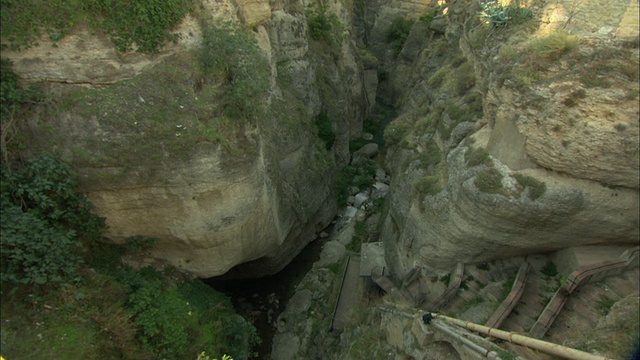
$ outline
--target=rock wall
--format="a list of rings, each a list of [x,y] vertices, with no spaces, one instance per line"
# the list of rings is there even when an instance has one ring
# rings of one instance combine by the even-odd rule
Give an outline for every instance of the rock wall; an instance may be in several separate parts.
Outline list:
[[[360,131],[366,105],[360,82],[362,76],[347,26],[338,53],[321,63],[322,48],[310,36],[302,1],[203,1],[197,7],[201,15],[235,20],[252,29],[271,69],[270,96],[265,117],[244,122],[220,116],[219,84],[193,85],[198,73],[194,53],[202,40],[199,24],[190,14],[176,30],[183,36],[176,44],[168,45],[157,55],[118,53],[105,36],[85,28],[78,28],[54,47],[44,45],[21,52],[2,52],[15,63],[14,69],[25,81],[42,84],[52,101],[34,110],[20,125],[26,144],[23,152],[26,156],[45,151],[52,151],[71,163],[80,174],[81,186],[109,227],[107,238],[120,244],[133,234],[156,238],[158,242],[143,262],[161,261],[202,277],[220,276],[239,277],[265,276],[279,271],[331,221],[337,211],[333,188],[335,163],[348,160],[348,141]],[[312,120],[322,109],[329,109],[340,140],[334,149],[326,152]],[[339,13],[344,22],[350,12],[334,2],[327,11]],[[332,101],[334,93],[340,95],[340,101]],[[321,66],[331,70],[318,71]]]
[[[528,2],[537,17],[543,20],[532,36],[542,37],[570,21],[567,28],[580,38],[576,53],[539,72],[544,79],[519,88],[506,80],[500,64],[509,46],[520,46],[530,40],[514,31],[509,35],[482,30],[471,7],[455,1],[448,2],[447,15],[440,13],[426,31],[415,25],[395,65],[394,91],[399,92],[400,116],[387,129],[388,139],[399,132],[403,135],[388,148],[387,162],[392,174],[389,212],[382,231],[388,263],[398,278],[416,265],[435,270],[451,270],[456,262],[476,263],[528,253],[550,251],[576,245],[603,243],[637,243],[639,237],[638,178],[638,129],[637,72],[630,71],[628,77],[617,73],[601,76],[609,81],[604,86],[589,84],[579,75],[590,63],[573,63],[571,57],[584,59],[604,49],[616,52],[636,66],[638,62],[637,50],[626,50],[630,39],[637,38],[637,31],[630,33],[626,14],[638,9],[636,3],[619,2],[607,3],[617,9],[608,16],[596,16],[592,2],[575,4],[575,16],[556,23],[548,16],[565,3],[546,4]],[[482,97],[482,116],[469,123],[461,120],[465,115],[454,108],[469,109],[473,92]],[[451,63],[472,64],[474,79],[459,93],[451,83],[461,80],[463,66]],[[540,181],[547,188],[541,197],[529,196],[533,190],[518,181],[525,176]],[[478,178],[489,173],[499,173],[495,191],[480,190]],[[470,157],[486,150],[486,162],[473,162]],[[443,160],[428,160],[435,143]],[[445,19],[447,29],[440,35],[433,23]],[[458,68],[439,78],[437,72],[446,66]],[[401,55],[408,51],[418,54],[410,60]],[[490,35],[500,39],[493,42],[483,37]],[[417,38],[422,46],[414,48]]]

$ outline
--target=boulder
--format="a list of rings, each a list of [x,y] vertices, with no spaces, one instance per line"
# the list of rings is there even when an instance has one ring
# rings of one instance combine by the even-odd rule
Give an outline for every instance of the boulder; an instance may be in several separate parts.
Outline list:
[[[268,21],[271,16],[271,9],[269,1],[265,0],[235,0],[238,7],[238,14],[240,19],[246,27],[254,28]]]

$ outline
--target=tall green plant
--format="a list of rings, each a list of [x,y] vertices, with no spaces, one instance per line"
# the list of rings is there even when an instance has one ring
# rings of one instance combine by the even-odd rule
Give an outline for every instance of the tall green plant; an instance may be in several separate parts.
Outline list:
[[[533,13],[531,9],[522,7],[516,4],[505,6],[502,5],[495,0],[490,0],[486,1],[481,1],[480,4],[482,11],[478,13],[478,17],[492,27],[502,27],[511,24],[516,24],[521,23],[529,19],[533,18]]]

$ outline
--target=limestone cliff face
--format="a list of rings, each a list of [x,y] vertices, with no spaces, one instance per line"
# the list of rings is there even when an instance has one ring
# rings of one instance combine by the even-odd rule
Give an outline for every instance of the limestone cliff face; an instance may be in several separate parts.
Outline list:
[[[399,277],[417,264],[429,269],[449,270],[458,262],[476,263],[493,259],[595,243],[637,243],[639,235],[638,180],[638,88],[637,71],[618,68],[614,65],[621,58],[638,67],[637,49],[626,49],[628,39],[619,34],[637,39],[638,33],[627,26],[627,15],[638,4],[616,3],[606,17],[600,16],[595,2],[583,3],[584,8],[570,10],[580,14],[581,21],[575,18],[566,27],[567,17],[558,25],[558,7],[568,11],[569,5],[559,1],[552,9],[533,2],[529,4],[541,22],[533,36],[543,37],[555,28],[565,27],[580,39],[574,54],[558,58],[523,85],[523,75],[512,69],[522,69],[523,58],[506,68],[502,66],[508,53],[526,45],[530,38],[483,30],[475,17],[474,9],[456,1],[448,2],[447,15],[441,13],[430,25],[415,26],[394,66],[394,89],[399,92],[400,116],[387,128],[387,139],[393,141],[386,158],[393,175],[390,210],[381,233],[386,245],[388,263]],[[596,54],[605,49],[620,54],[620,58],[601,59]],[[610,73],[599,75],[597,65],[609,66]],[[446,20],[446,30],[441,32],[434,23]],[[475,111],[479,99],[483,105],[475,118],[468,113]],[[545,189],[539,198],[532,182]],[[403,57],[408,51],[418,56]]]
[[[194,52],[202,37],[198,23],[188,16],[178,29],[183,36],[176,45],[167,45],[158,55],[120,54],[105,38],[82,29],[63,39],[56,48],[44,46],[17,53],[2,52],[14,61],[16,71],[27,81],[45,83],[53,102],[39,108],[20,125],[28,145],[26,152],[54,151],[74,165],[80,175],[82,188],[109,226],[107,237],[118,243],[135,234],[158,239],[147,261],[160,260],[201,277],[219,276],[228,272],[235,277],[264,276],[280,270],[331,221],[336,211],[333,185],[336,160],[348,158],[348,140],[358,132],[366,106],[359,82],[362,77],[348,33],[344,36],[339,52],[320,65],[316,46],[310,36],[302,2],[237,1],[203,1],[199,9],[207,15],[239,21],[253,30],[271,69],[270,97],[265,117],[244,123],[220,117],[218,84],[197,85]],[[333,153],[326,150],[316,134],[313,118],[323,109],[332,111],[335,130],[340,136]],[[329,79],[318,69],[321,65],[334,71]],[[340,102],[328,103],[330,94],[341,94]],[[339,13],[334,3],[328,11]],[[67,84],[89,85],[89,89]]]

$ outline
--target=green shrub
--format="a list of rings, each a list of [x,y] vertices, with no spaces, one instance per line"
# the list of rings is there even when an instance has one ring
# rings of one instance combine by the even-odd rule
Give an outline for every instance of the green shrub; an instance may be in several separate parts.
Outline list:
[[[349,145],[349,150],[351,154],[359,150],[364,146],[369,143],[370,143],[370,141],[360,138],[356,139],[350,140]]]
[[[135,255],[147,251],[155,246],[158,240],[154,238],[149,238],[138,235],[126,238],[127,248],[130,254]]]
[[[558,273],[557,265],[552,261],[547,261],[545,265],[542,267],[541,272],[542,274],[547,276],[550,277],[555,277]]]
[[[384,132],[384,136],[385,144],[389,146],[400,143],[400,142],[404,137],[411,127],[406,121],[396,120],[389,123],[386,127]]]
[[[502,193],[503,187],[501,181],[503,177],[501,173],[497,169],[493,168],[489,168],[479,173],[477,176],[474,184],[479,190],[488,193]]]
[[[111,40],[120,52],[130,51],[135,47],[137,51],[145,53],[157,53],[166,41],[174,41],[178,40],[178,35],[169,31],[179,24],[193,6],[194,0],[156,0],[134,1],[108,0],[85,0],[84,5],[89,13],[93,15],[98,21],[99,26],[109,35]]]
[[[3,164],[1,170],[1,234],[2,280],[14,283],[41,285],[48,283],[67,284],[76,279],[76,271],[81,262],[79,254],[80,240],[91,242],[99,239],[105,226],[103,220],[92,213],[92,206],[83,196],[75,192],[77,181],[75,174],[67,165],[52,156],[44,155],[34,159],[22,169],[11,171]]]
[[[307,11],[307,23],[309,27],[311,36],[315,40],[322,40],[329,42],[337,40],[339,37],[343,27],[338,18],[335,14],[327,14],[327,6],[319,4],[313,4],[313,7]]]
[[[528,195],[531,200],[535,200],[542,196],[546,191],[546,185],[545,183],[534,178],[533,177],[520,174],[515,174],[514,177],[521,186],[529,189]]]
[[[455,91],[458,96],[462,96],[470,89],[474,86],[476,81],[474,69],[472,63],[468,62],[463,62],[455,71],[455,75],[456,79],[455,84]]]
[[[425,22],[428,27],[438,14],[440,8],[439,6],[427,11],[419,17],[419,20]]]
[[[448,66],[444,66],[437,70],[428,80],[429,87],[430,86],[434,88],[437,88],[441,86],[445,78],[446,77],[451,74],[452,69]]]
[[[418,195],[420,199],[427,195],[432,195],[432,196],[437,194],[443,190],[440,184],[438,176],[427,176],[419,179],[413,183],[413,186]]]
[[[324,142],[327,150],[331,150],[335,141],[336,136],[333,128],[333,124],[331,120],[328,116],[326,110],[322,110],[316,118],[315,120],[315,124],[318,130],[318,135],[320,139]]]
[[[414,21],[403,17],[396,17],[392,22],[385,32],[386,41],[391,45],[391,47],[396,55],[400,53],[405,42],[409,34],[414,23]]]
[[[253,34],[236,23],[218,20],[213,23],[204,25],[202,46],[200,50],[200,62],[205,76],[213,78],[223,82],[224,95],[222,96],[224,104],[224,111],[227,116],[234,118],[255,119],[260,117],[265,111],[266,95],[269,89],[270,66],[258,46]]]
[[[443,158],[442,152],[435,141],[430,141],[427,145],[426,149],[418,155],[418,158],[422,164],[423,168],[427,168],[431,165],[435,165],[441,162]]]

